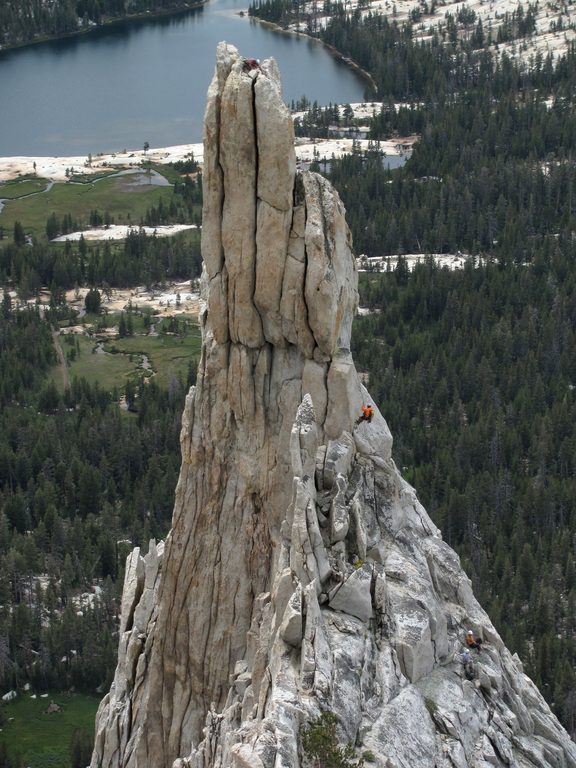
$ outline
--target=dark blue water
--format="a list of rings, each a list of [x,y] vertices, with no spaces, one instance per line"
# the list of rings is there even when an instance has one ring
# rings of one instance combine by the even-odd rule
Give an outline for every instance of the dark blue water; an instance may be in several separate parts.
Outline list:
[[[279,64],[283,79],[285,100],[289,103],[305,95],[321,104],[354,102],[363,100],[366,84],[359,76],[329,54],[319,43],[274,31],[237,13],[247,6],[247,0],[212,0],[204,7],[182,15],[114,25],[85,35],[0,53],[0,156],[25,155],[74,155],[139,148],[146,142],[155,147],[200,141],[206,92],[214,67],[216,44],[222,40],[233,43],[243,55],[262,59],[273,56]]]

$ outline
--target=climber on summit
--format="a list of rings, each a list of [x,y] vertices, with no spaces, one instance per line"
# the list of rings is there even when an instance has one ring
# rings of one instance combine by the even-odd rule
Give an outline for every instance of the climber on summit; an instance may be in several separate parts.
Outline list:
[[[475,638],[474,634],[472,630],[468,630],[466,637],[466,643],[469,649],[470,648],[476,649],[479,653],[481,652],[482,640],[481,638]]]
[[[362,414],[355,423],[359,424],[363,421],[371,422],[374,413],[374,409],[372,405],[368,404],[369,405],[362,405]]]
[[[252,58],[245,58],[243,67],[244,71],[248,72],[255,69],[261,69],[260,64],[260,60]]]

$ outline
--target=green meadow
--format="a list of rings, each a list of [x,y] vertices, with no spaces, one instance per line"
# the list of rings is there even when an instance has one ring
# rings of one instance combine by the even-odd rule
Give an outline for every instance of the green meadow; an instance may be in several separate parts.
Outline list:
[[[43,192],[49,184],[49,180],[42,178],[26,178],[26,179],[7,182],[0,185],[0,199],[11,200],[33,194],[37,192]]]
[[[70,745],[74,731],[83,730],[92,735],[94,731],[95,716],[99,702],[99,698],[73,693],[59,693],[51,694],[46,698],[31,699],[29,694],[23,693],[15,701],[1,705],[0,710],[2,721],[0,740],[10,757],[20,756],[23,760],[23,764],[32,768],[71,768]],[[47,714],[46,710],[52,700],[61,707],[61,711]]]
[[[0,214],[0,224],[7,233],[11,232],[16,221],[20,221],[25,231],[37,239],[46,239],[46,222],[53,212],[60,220],[68,213],[80,228],[88,228],[91,210],[97,210],[102,214],[109,210],[116,224],[139,224],[151,206],[157,206],[162,197],[168,204],[174,194],[172,186],[160,186],[149,183],[134,184],[134,176],[115,176],[82,183],[55,183],[49,191],[27,197],[22,196],[24,189],[26,194],[43,189],[48,185],[45,180],[35,179],[7,184],[0,186],[0,198],[7,199],[4,208]],[[173,173],[163,172],[163,176],[173,178]],[[142,176],[147,175],[143,169]]]
[[[80,378],[84,377],[91,383],[97,382],[104,389],[111,390],[115,387],[122,391],[128,380],[153,375],[160,387],[167,387],[173,378],[186,379],[190,359],[199,358],[201,341],[200,328],[194,323],[188,323],[184,335],[161,334],[156,336],[140,335],[107,339],[89,336],[80,336],[68,337],[72,340],[67,342],[67,337],[59,336],[59,342],[66,357],[69,381],[75,377]],[[64,389],[64,378],[62,367],[53,368],[52,379],[60,389]],[[149,370],[143,367],[144,360],[148,360]],[[74,347],[71,360],[70,350]],[[120,316],[115,316],[116,323]]]
[[[132,358],[133,365],[139,363],[143,355],[147,357],[160,387],[167,387],[172,378],[186,378],[189,363],[192,358],[199,358],[201,342],[199,326],[195,325],[188,328],[186,335],[182,336],[163,334],[156,336],[134,336],[116,340],[105,345],[105,349],[117,351],[114,357]],[[141,374],[145,372],[140,368],[137,372]]]

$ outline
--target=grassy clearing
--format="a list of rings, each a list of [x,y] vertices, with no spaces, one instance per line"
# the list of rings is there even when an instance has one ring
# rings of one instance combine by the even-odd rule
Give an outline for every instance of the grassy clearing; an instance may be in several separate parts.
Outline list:
[[[186,379],[189,363],[192,358],[199,358],[201,342],[200,331],[196,325],[188,329],[186,336],[159,335],[155,336],[134,336],[116,340],[106,345],[108,349],[112,347],[123,353],[122,357],[132,354],[137,356],[146,355],[152,368],[156,372],[155,381],[162,387],[167,387],[172,377]]]
[[[58,337],[67,361],[69,379],[85,377],[91,383],[98,382],[103,389],[111,390],[115,387],[122,390],[130,378],[149,375],[142,367],[143,356],[146,356],[155,375],[155,379],[161,387],[167,387],[174,377],[186,379],[190,359],[199,358],[201,342],[200,330],[196,324],[188,326],[186,334],[181,336],[161,334],[157,336],[136,335],[130,337],[110,339],[102,342],[103,352],[96,352],[97,339],[85,336]],[[51,379],[61,391],[65,388],[61,366],[52,369]],[[70,359],[70,351],[74,348],[73,359]]]
[[[168,204],[174,194],[172,187],[162,187],[149,184],[131,185],[126,181],[126,177],[114,177],[87,184],[56,183],[49,192],[25,198],[9,200],[0,214],[0,223],[8,232],[12,229],[16,220],[21,222],[26,232],[31,234],[37,239],[46,239],[45,228],[48,219],[53,212],[60,218],[69,213],[80,228],[88,227],[90,211],[97,210],[102,213],[110,211],[116,224],[139,224],[149,207],[156,206],[162,197]]]
[[[80,349],[76,353],[76,359],[67,361],[70,383],[74,377],[80,378],[84,377],[91,382],[98,382],[103,389],[112,390],[115,386],[121,389],[125,386],[127,379],[137,371],[137,362],[130,360],[130,356],[122,355],[115,355],[96,352],[97,340],[89,337],[81,336],[75,338]],[[54,368],[51,376],[59,388],[63,388],[63,380],[60,368]],[[67,358],[71,348],[61,336],[60,339],[61,345]]]
[[[116,168],[106,171],[104,170],[98,173],[74,173],[73,178],[74,183],[83,183],[90,184],[100,180],[116,174],[121,169]]]
[[[75,730],[84,729],[91,735],[94,731],[95,715],[99,702],[97,698],[78,694],[58,693],[45,698],[31,699],[28,694],[24,694],[15,701],[2,705],[1,710],[4,720],[0,737],[0,741],[5,744],[9,755],[20,754],[25,760],[25,764],[31,768],[70,768],[69,744]],[[44,714],[51,700],[63,707],[60,712]]]
[[[38,178],[36,179],[28,179],[8,182],[0,185],[0,199],[14,199],[45,190],[49,183],[48,179]]]

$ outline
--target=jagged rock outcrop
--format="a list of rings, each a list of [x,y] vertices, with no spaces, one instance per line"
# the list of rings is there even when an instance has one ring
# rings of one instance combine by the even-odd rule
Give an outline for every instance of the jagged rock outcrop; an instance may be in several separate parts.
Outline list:
[[[112,689],[100,705],[92,768],[295,768],[306,765],[300,731],[325,709],[337,714],[341,740],[371,754],[378,768],[576,766],[576,749],[478,604],[458,560],[392,462],[390,430],[377,410],[371,422],[355,423],[362,404],[369,399],[350,358],[350,329],[357,302],[357,277],[343,207],[334,189],[319,175],[295,172],[291,118],[281,99],[278,70],[271,60],[250,71],[233,47],[220,44],[205,117],[203,253],[205,262],[202,354],[196,384],[186,400],[181,436],[182,464],[171,531],[164,547],[153,542],[145,558],[136,549],[127,562],[118,667]],[[468,627],[484,638],[484,650],[475,659],[474,679],[468,680],[459,656]]]

